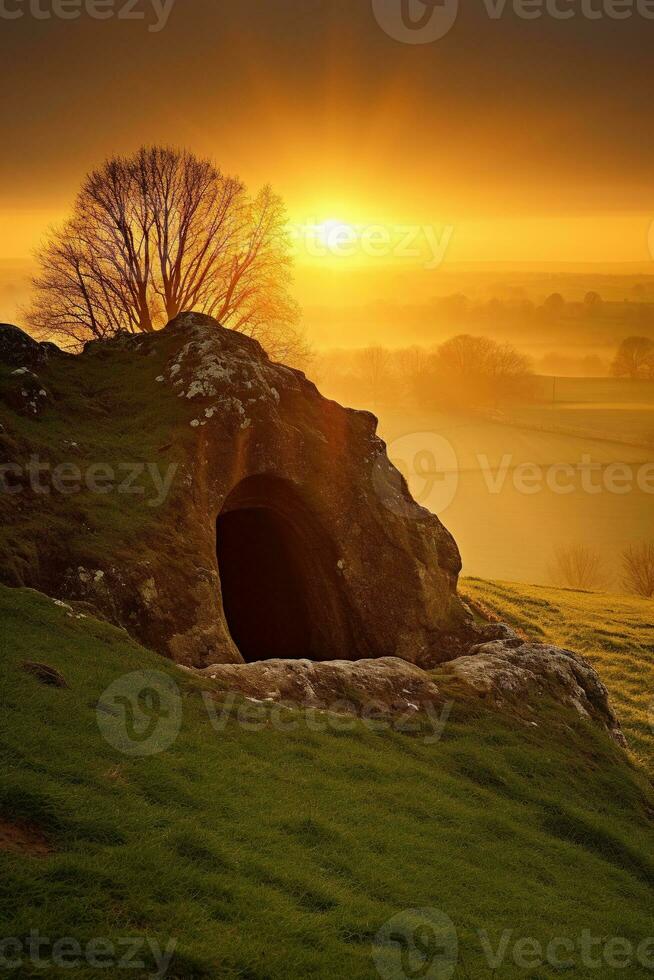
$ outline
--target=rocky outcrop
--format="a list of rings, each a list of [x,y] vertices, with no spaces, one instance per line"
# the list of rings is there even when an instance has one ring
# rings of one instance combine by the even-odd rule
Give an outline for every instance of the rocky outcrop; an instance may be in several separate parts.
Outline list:
[[[38,375],[37,370],[46,366],[52,357],[68,357],[52,343],[39,343],[19,328],[9,324],[0,324],[0,365],[10,368],[9,377],[0,390],[0,400],[18,414],[29,417],[39,417],[51,400],[51,395]]]
[[[0,578],[8,584],[31,586],[126,628],[134,637],[188,668],[203,670],[221,690],[233,690],[255,699],[325,708],[343,702],[391,712],[422,712],[442,702],[442,686],[521,716],[552,700],[603,726],[618,742],[622,737],[605,689],[594,670],[573,652],[535,645],[503,623],[481,622],[456,594],[461,562],[455,542],[437,518],[414,502],[402,476],[390,462],[372,414],[346,409],[324,398],[302,373],[271,361],[256,342],[198,314],[183,314],[161,332],[92,343],[78,357],[66,356],[11,327],[0,328],[0,463],[9,463],[12,483],[0,498]],[[155,498],[146,501],[137,482],[144,475],[157,483]],[[125,494],[104,506],[110,493]]]
[[[621,745],[626,744],[617,718],[609,702],[609,694],[594,668],[580,656],[571,651],[552,646],[527,642],[517,642],[513,637],[508,640],[499,639],[472,647],[468,656],[458,657],[447,664],[446,671],[457,680],[465,691],[497,709],[511,712],[516,709],[536,711],[542,702],[555,703],[574,710],[582,717],[599,724]]]
[[[65,356],[54,344],[37,342],[18,327],[8,324],[0,324],[0,363],[16,368],[27,368],[31,370],[35,370],[47,363],[52,356]]]
[[[255,700],[284,703],[354,713],[416,712],[440,701],[438,688],[428,673],[398,658],[381,658],[354,662],[340,661],[318,663],[306,660],[277,660],[241,665],[214,665],[202,671],[203,676],[215,681],[218,688],[238,692]]]
[[[520,718],[524,723],[538,725],[542,710],[559,704],[602,728],[622,747],[626,747],[626,741],[610,704],[607,690],[590,664],[571,651],[518,640],[507,625],[504,638],[473,647],[468,655],[450,661],[434,671],[427,671],[396,658],[347,662],[342,661],[318,663],[306,660],[273,660],[242,665],[214,665],[198,673],[214,682],[218,692],[237,693],[257,702],[318,709],[366,718],[415,715],[417,721],[425,711],[431,719],[456,717],[456,699],[478,699],[491,709]]]
[[[390,462],[372,414],[347,409],[323,397],[303,373],[272,362],[256,341],[225,328],[202,314],[182,314],[161,332],[90,344],[81,355],[65,360],[51,380],[45,367],[39,370],[44,393],[52,379],[57,410],[71,428],[69,441],[49,450],[50,462],[105,464],[104,448],[87,446],[77,430],[80,390],[96,388],[99,378],[114,400],[105,406],[97,397],[88,406],[98,417],[89,433],[106,439],[115,471],[115,432],[135,430],[131,412],[133,378],[138,375],[139,395],[148,401],[145,417],[170,419],[156,451],[144,448],[135,466],[159,467],[158,456],[172,458],[170,488],[154,510],[143,507],[143,522],[128,489],[120,505],[130,537],[108,536],[105,552],[88,557],[78,526],[98,529],[98,506],[84,487],[72,497],[18,495],[12,503],[21,520],[47,520],[48,507],[57,515],[50,523],[49,553],[34,561],[21,555],[21,584],[89,603],[151,647],[183,664],[198,666],[278,657],[352,660],[396,657],[415,663],[428,652],[435,658],[449,656],[442,638],[458,631],[466,616],[456,590],[461,564],[455,541],[436,517],[413,501],[403,477]],[[34,364],[46,356],[42,347],[12,328],[1,345],[0,357]]]
[[[439,633],[453,628],[461,613],[455,589],[461,565],[456,544],[437,518],[413,502],[403,478],[388,460],[385,446],[376,433],[376,419],[368,413],[349,410],[321,397],[315,386],[299,372],[270,362],[256,342],[221,328],[207,317],[185,314],[166,329],[184,342],[173,351],[158,382],[170,388],[193,412],[188,424],[196,445],[197,464],[192,481],[199,492],[189,520],[203,524],[205,545],[202,565],[218,571],[213,595],[198,587],[212,605],[213,642],[225,660],[239,660],[219,599],[221,571],[215,560],[216,518],[261,511],[275,516],[279,538],[293,568],[279,569],[280,574],[294,573],[303,592],[309,652],[314,660],[396,656],[415,662],[434,643]],[[195,623],[208,617],[202,611],[189,631],[171,638],[177,657],[184,646],[203,647]],[[266,658],[266,635],[255,652],[256,638],[249,638],[246,660]],[[252,547],[252,568],[244,567],[244,589],[263,557]],[[283,649],[284,643],[271,643],[270,656]],[[265,615],[261,607],[240,615]],[[403,507],[388,506],[399,498]]]
[[[30,417],[39,417],[51,401],[51,396],[44,386],[38,375],[26,367],[13,369],[7,383],[3,385],[1,399],[8,407],[20,415]]]

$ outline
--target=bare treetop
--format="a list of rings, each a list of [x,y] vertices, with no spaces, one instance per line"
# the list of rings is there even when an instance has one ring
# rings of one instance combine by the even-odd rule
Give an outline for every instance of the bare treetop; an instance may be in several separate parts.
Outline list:
[[[124,330],[133,333],[154,331],[186,309],[208,313],[225,325],[257,337],[273,356],[294,356],[303,345],[297,330],[298,310],[288,291],[291,278],[290,246],[286,231],[286,215],[282,201],[267,186],[252,200],[240,180],[225,176],[214,164],[187,152],[158,146],[140,149],[134,156],[114,158],[87,176],[77,197],[72,216],[63,227],[52,232],[38,256],[40,271],[34,282],[35,298],[27,317],[37,333],[78,345],[92,337],[105,338]]]

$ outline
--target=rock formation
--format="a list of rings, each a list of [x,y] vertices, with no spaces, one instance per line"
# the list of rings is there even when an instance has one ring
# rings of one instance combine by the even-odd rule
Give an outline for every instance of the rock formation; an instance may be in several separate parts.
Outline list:
[[[18,327],[8,324],[0,324],[0,363],[12,367],[20,369],[28,368],[34,370],[46,364],[52,356],[65,356],[54,344],[37,342]]]
[[[472,646],[468,654],[454,659],[446,665],[446,673],[458,681],[464,691],[483,700],[488,705],[512,713],[526,706],[534,711],[541,702],[557,703],[575,711],[578,715],[603,727],[619,745],[626,745],[618,720],[610,705],[609,694],[594,668],[585,660],[574,652],[548,645],[503,638]]]
[[[383,710],[416,710],[440,701],[438,673],[465,695],[509,711],[550,698],[603,726],[618,742],[623,738],[596,671],[573,653],[530,643],[503,624],[480,623],[456,594],[461,563],[457,546],[438,518],[415,503],[401,474],[391,464],[371,413],[346,409],[323,397],[303,373],[270,361],[258,343],[199,314],[182,314],[161,332],[92,343],[78,357],[64,356],[51,345],[38,344],[15,327],[0,327],[0,448],[1,480],[0,579],[7,584],[29,586],[103,615],[164,655],[251,697],[317,705],[340,699],[349,692]],[[36,487],[30,475],[36,448],[47,455],[46,473],[80,474],[77,490]],[[159,475],[164,462],[167,474],[156,500],[145,501],[139,475]],[[108,479],[121,466],[129,475],[119,487]],[[105,484],[88,479],[102,468]]]
[[[610,704],[608,691],[592,666],[575,653],[548,645],[531,643],[520,638],[510,627],[499,624],[480,626],[471,622],[467,624],[468,653],[440,664],[437,670],[426,670],[393,657],[372,661],[317,663],[306,660],[273,660],[243,665],[212,665],[199,673],[217,683],[218,690],[235,691],[254,701],[324,709],[365,718],[378,717],[400,718],[403,723],[411,712],[427,711],[432,719],[443,714],[444,705],[459,697],[481,701],[489,708],[517,717],[525,724],[540,725],[542,710],[560,705],[604,729],[613,740],[625,748],[626,742],[618,720]]]
[[[397,657],[417,663],[428,651],[435,660],[441,656],[442,638],[457,631],[465,615],[455,592],[461,563],[456,544],[437,518],[414,502],[400,473],[391,465],[371,414],[347,409],[322,397],[302,373],[271,362],[256,341],[222,327],[206,316],[185,313],[157,334],[89,344],[84,353],[59,366],[58,378],[96,372],[99,362],[121,391],[120,367],[126,355],[139,361],[153,400],[168,412],[174,399],[173,421],[164,438],[175,449],[178,466],[169,499],[157,510],[152,529],[137,526],[123,554],[108,552],[91,568],[83,552],[69,553],[69,542],[62,540],[57,574],[40,563],[27,569],[22,583],[53,590],[53,578],[62,598],[87,600],[149,645],[183,664],[199,666],[221,662],[308,656],[315,660]],[[31,365],[39,360],[40,344],[23,354]],[[118,431],[130,422],[119,414],[110,423]],[[46,390],[48,371],[41,371],[38,383]],[[39,502],[41,508],[58,504],[45,496]],[[175,543],[176,552],[158,543],[162,540]],[[85,494],[74,499],[77,509],[84,504]],[[57,458],[71,458],[62,445]],[[67,409],[59,395],[58,413]],[[126,521],[131,501],[124,499]],[[109,423],[100,417],[99,430]]]

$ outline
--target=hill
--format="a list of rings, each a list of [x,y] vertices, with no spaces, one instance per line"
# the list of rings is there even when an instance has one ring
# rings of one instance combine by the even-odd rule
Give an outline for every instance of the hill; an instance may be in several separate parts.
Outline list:
[[[87,957],[74,975],[85,980],[109,974],[89,961],[89,942],[102,938],[126,955],[126,938],[148,937],[136,949],[154,974],[156,954],[173,951],[166,976],[179,978],[396,977],[403,949],[409,958],[425,937],[397,914],[409,909],[438,908],[436,946],[428,953],[437,977],[555,977],[566,967],[575,977],[618,976],[643,977],[651,974],[652,894],[654,883],[653,792],[644,771],[598,728],[555,706],[543,708],[551,724],[530,725],[489,711],[478,701],[457,700],[443,727],[400,731],[331,715],[248,704],[248,721],[222,718],[222,699],[207,701],[204,681],[138,646],[123,632],[31,591],[0,588],[0,654],[3,669],[2,756],[4,777],[0,791],[0,912],[4,937],[18,937],[23,952],[31,930],[48,939],[40,954],[47,958],[55,938],[73,937]],[[645,669],[651,634],[651,605],[632,603],[622,627],[624,611],[599,598],[476,582],[465,583],[469,593],[538,636],[574,637],[613,685],[627,727],[645,758],[647,742],[635,678]],[[106,687],[137,670],[175,698],[144,721],[165,721],[161,752],[125,755],[115,735],[126,723],[129,698],[112,698]],[[24,953],[8,976],[25,978],[45,975]],[[439,667],[431,676],[447,692],[447,671]],[[72,975],[48,959],[48,977]],[[62,676],[48,675],[24,662],[45,663]],[[131,710],[145,712],[148,704],[132,701]],[[375,937],[391,918],[385,941]],[[213,726],[207,706],[220,716]]]
[[[575,649],[596,668],[611,694],[612,701],[632,749],[650,772],[654,774],[654,604],[649,600],[606,593],[586,592],[509,583],[493,583],[471,578],[464,581],[462,591],[468,598],[499,619],[511,622],[537,640]]]

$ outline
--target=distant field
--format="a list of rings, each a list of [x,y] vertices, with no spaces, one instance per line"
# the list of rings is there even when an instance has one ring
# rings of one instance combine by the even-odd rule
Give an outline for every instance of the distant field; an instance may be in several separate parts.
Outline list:
[[[645,405],[654,407],[654,381],[636,380],[617,378],[575,378],[539,376],[536,380],[537,385],[536,392],[540,400],[557,404],[566,404],[587,403],[591,405],[601,405],[621,407]]]
[[[598,549],[604,561],[606,588],[621,588],[621,554],[628,545],[654,536],[654,495],[646,491],[642,477],[654,473],[654,445],[632,444],[609,438],[606,424],[629,416],[629,411],[612,409],[603,419],[601,410],[587,410],[595,429],[595,436],[560,431],[562,419],[542,405],[532,409],[532,424],[493,421],[480,417],[381,408],[380,413],[380,435],[387,441],[390,455],[408,479],[413,494],[420,503],[439,515],[459,543],[466,574],[524,582],[550,583],[555,548],[579,542]],[[610,479],[616,464],[627,464],[627,491],[614,492]],[[563,479],[572,486],[572,492],[558,492],[559,467],[573,467],[573,475]],[[638,415],[644,429],[654,417],[649,408]],[[525,469],[536,478],[526,488],[520,479]],[[593,487],[599,486],[599,492],[586,492],[584,480],[590,476]]]
[[[606,378],[556,378],[540,376],[536,380],[537,403],[514,407],[506,411],[507,419],[516,424],[549,430],[632,444],[654,445],[654,381],[636,381]]]

